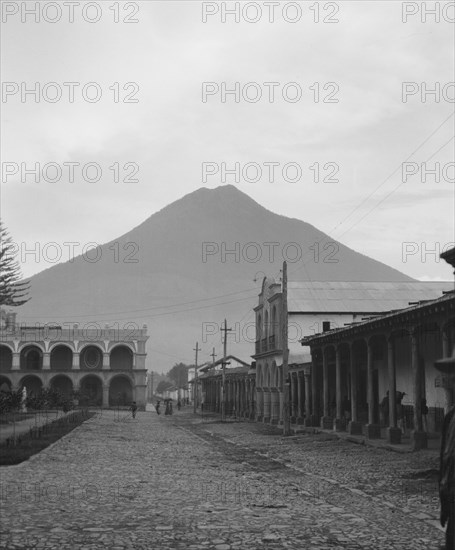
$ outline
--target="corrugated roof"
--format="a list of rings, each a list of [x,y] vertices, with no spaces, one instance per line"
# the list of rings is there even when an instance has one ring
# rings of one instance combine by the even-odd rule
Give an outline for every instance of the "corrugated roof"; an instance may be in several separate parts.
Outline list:
[[[408,307],[410,302],[417,302],[439,298],[445,292],[454,290],[454,282],[445,282],[311,282],[288,282],[288,312],[292,312],[361,313],[379,313]]]

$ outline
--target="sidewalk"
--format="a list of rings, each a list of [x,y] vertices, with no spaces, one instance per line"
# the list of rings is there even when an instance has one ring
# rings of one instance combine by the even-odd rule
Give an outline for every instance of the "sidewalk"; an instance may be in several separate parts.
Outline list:
[[[291,429],[295,435],[302,433],[307,433],[314,434],[321,433],[331,435],[335,438],[341,439],[355,443],[388,450],[401,453],[405,453],[416,452],[413,448],[409,432],[404,435],[400,444],[392,444],[387,440],[385,428],[381,428],[381,439],[370,439],[363,435],[352,435],[347,432],[338,432],[317,427],[306,427],[299,425],[291,425]],[[440,445],[440,434],[428,434],[428,447],[425,451],[434,451],[439,453]]]
[[[69,411],[68,413],[64,413],[60,410],[52,410],[48,411],[36,411],[33,417],[26,418],[27,419],[7,424],[0,424],[0,444],[11,437],[17,437],[21,435],[29,433],[30,428],[34,427],[36,428],[41,427],[67,415],[75,411]]]
[[[386,436],[386,428],[381,428],[381,439],[369,439],[364,434],[360,435],[352,435],[345,431],[338,432],[333,430],[321,428],[317,426],[313,427],[308,427],[298,424],[291,424],[291,433],[295,436],[302,434],[324,434],[324,436],[335,439],[339,439],[353,443],[384,449],[400,453],[408,453],[415,452],[412,445],[409,431],[403,436],[401,444],[390,444]],[[264,423],[246,419],[237,419],[233,417],[227,417],[225,421],[228,424],[254,424],[258,426],[263,426],[265,430],[278,435],[283,435],[283,425],[264,424]],[[439,455],[440,443],[440,434],[436,433],[428,434],[428,447],[424,452],[433,452]],[[209,411],[202,413],[199,409],[196,415],[203,420],[221,421],[221,414]]]

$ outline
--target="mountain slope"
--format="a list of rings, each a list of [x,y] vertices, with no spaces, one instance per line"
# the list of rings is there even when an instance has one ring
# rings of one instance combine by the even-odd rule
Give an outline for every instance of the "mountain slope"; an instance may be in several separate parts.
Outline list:
[[[80,256],[69,262],[51,267],[31,278],[32,300],[19,310],[19,318],[49,322],[74,322],[97,321],[102,325],[119,320],[120,326],[129,321],[149,324],[149,366],[157,370],[171,366],[175,360],[191,361],[195,341],[211,347],[220,345],[219,334],[209,343],[204,336],[204,323],[220,323],[226,316],[231,324],[250,322],[264,274],[278,276],[283,260],[288,259],[289,280],[297,281],[412,281],[406,275],[337,243],[310,224],[272,213],[232,186],[224,186],[212,190],[202,188],[167,206],[124,235],[100,248],[98,261],[88,261],[96,255],[91,251],[86,258]],[[250,344],[243,346],[243,354],[252,352]],[[224,254],[228,250],[236,250],[235,254]],[[239,344],[244,339],[240,329]],[[301,252],[302,258],[295,257]]]

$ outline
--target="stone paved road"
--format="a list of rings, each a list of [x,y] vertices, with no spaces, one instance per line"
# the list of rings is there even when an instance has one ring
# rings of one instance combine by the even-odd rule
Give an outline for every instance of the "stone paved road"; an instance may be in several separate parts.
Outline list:
[[[253,424],[198,423],[189,412],[171,417],[159,417],[153,412],[139,413],[136,420],[128,418],[121,422],[109,411],[90,420],[26,463],[1,469],[1,548],[80,549],[217,549],[304,549],[435,550],[442,546],[443,533],[428,521],[428,514],[419,518],[392,504],[390,499],[374,498],[346,481],[345,469],[353,479],[357,469],[364,476],[367,462],[360,451],[339,453],[335,448],[331,459],[328,441],[317,457],[313,445],[297,445],[290,440],[285,442],[281,457],[297,457],[286,463],[274,461],[266,452],[275,453],[281,436],[261,434]],[[330,476],[324,476],[325,468],[330,470]]]

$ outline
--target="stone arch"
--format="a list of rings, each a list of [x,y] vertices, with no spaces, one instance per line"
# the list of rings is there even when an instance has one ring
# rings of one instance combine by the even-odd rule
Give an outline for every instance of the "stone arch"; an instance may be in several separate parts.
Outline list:
[[[79,361],[81,370],[101,370],[103,362],[103,350],[99,346],[92,344],[87,344],[81,349],[80,354]]]
[[[128,405],[132,402],[133,398],[133,387],[131,379],[125,375],[116,375],[110,380],[109,389],[109,406],[123,406]]]
[[[133,364],[134,356],[133,352],[129,346],[121,344],[119,344],[112,349],[110,353],[110,370],[133,370]]]
[[[12,369],[12,358],[13,356],[12,351],[9,346],[4,345],[0,345],[0,371],[4,372]]]
[[[58,344],[52,348],[50,355],[50,366],[51,370],[72,370],[73,350],[68,346],[63,344]]]
[[[43,366],[43,351],[37,344],[23,346],[20,353],[20,366],[21,370],[29,370],[34,371],[41,370]]]
[[[12,388],[12,384],[9,378],[5,376],[0,376],[0,392],[7,392],[11,390]]]
[[[61,393],[66,397],[70,397],[73,391],[73,384],[71,378],[68,376],[59,374],[55,376],[51,379],[50,384],[51,388]]]
[[[87,406],[102,406],[103,389],[102,380],[96,375],[92,374],[88,374],[81,379],[80,384],[80,394],[79,401],[80,405]]]
[[[43,388],[42,380],[38,376],[34,375],[26,375],[21,379],[20,386],[21,388],[25,387],[27,391],[27,396],[35,395],[35,396],[40,394]]]

